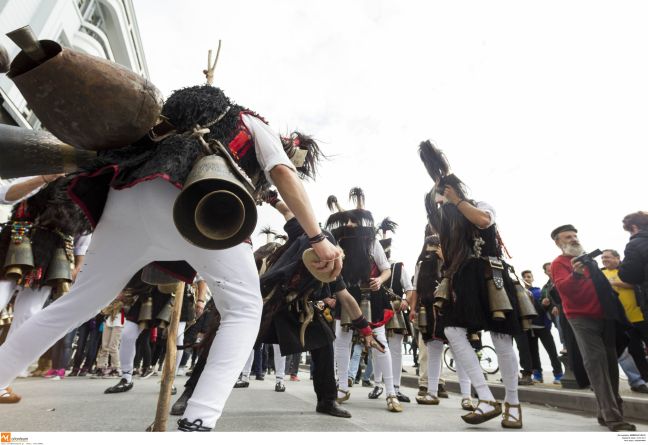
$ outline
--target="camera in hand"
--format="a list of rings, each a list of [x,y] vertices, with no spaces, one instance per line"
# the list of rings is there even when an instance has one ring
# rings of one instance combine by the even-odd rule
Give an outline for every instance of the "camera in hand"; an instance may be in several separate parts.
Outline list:
[[[574,259],[575,262],[579,262],[583,264],[584,265],[596,264],[595,259],[596,257],[600,256],[603,252],[599,249],[597,249],[593,251],[579,256]]]

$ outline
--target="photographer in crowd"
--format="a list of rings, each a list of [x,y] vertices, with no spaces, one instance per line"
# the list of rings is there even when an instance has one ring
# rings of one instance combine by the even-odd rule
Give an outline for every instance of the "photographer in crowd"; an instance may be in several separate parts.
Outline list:
[[[578,239],[576,227],[569,225],[564,225],[552,230],[551,237],[563,253],[552,262],[551,273],[556,287],[561,296],[564,314],[573,330],[583,358],[584,365],[597,401],[599,424],[606,426],[612,431],[636,431],[635,425],[623,421],[622,401],[619,395],[619,375],[617,359],[617,349],[624,334],[616,333],[618,323],[627,327],[628,323],[618,298],[591,255],[586,255]]]

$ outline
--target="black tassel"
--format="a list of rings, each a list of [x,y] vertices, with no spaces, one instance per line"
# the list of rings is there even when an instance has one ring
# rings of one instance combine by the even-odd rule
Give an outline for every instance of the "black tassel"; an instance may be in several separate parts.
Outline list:
[[[331,212],[343,212],[344,210],[339,204],[336,196],[332,195],[330,195],[327,199],[327,206]]]
[[[378,227],[378,230],[383,232],[384,233],[390,231],[395,234],[395,231],[398,226],[399,225],[388,217],[385,217],[381,222]]]
[[[442,151],[438,149],[428,140],[420,143],[419,152],[420,157],[428,173],[435,182],[439,181],[449,173],[450,167],[446,157]]]
[[[350,190],[349,194],[349,198],[354,204],[359,209],[363,209],[365,204],[365,196],[363,190],[359,187],[355,187]]]

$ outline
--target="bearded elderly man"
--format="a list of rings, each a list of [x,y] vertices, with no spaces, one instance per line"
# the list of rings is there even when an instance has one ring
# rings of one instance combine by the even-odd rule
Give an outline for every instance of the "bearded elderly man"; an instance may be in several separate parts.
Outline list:
[[[585,253],[578,239],[576,227],[569,225],[565,225],[552,230],[551,237],[563,253],[551,263],[551,273],[556,287],[561,295],[564,313],[574,332],[578,346],[582,354],[585,368],[597,400],[598,422],[612,431],[634,431],[637,427],[623,420],[622,403],[618,390],[619,378],[615,337],[615,320],[606,316],[600,296],[597,292],[596,273],[601,273],[595,268],[587,268],[583,262],[577,261],[577,257]]]

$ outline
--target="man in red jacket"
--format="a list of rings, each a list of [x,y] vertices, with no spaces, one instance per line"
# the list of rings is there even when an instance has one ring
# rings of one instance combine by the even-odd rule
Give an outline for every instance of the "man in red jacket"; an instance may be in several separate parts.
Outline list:
[[[573,329],[578,346],[582,354],[585,368],[596,397],[598,408],[598,422],[612,431],[634,431],[637,427],[623,420],[622,403],[618,390],[619,379],[616,349],[614,320],[606,319],[589,269],[580,261],[576,261],[577,257],[585,253],[578,239],[576,227],[569,225],[565,225],[552,230],[551,237],[563,253],[552,262],[551,271],[555,285],[562,298],[564,314]]]

